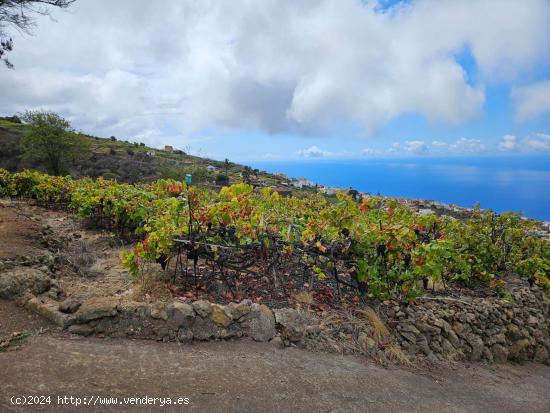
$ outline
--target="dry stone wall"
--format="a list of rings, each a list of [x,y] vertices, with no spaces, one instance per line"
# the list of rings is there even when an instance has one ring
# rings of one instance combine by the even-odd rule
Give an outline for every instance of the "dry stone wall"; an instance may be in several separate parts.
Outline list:
[[[269,341],[275,336],[275,319],[273,313],[268,307],[246,300],[239,303],[231,303],[224,306],[201,300],[190,304],[181,302],[147,304],[140,302],[129,302],[116,298],[97,298],[86,301],[79,305],[61,304],[46,297],[32,297],[24,304],[29,310],[39,313],[56,324],[75,334],[86,335],[96,334],[113,337],[125,337],[171,341],[223,339],[246,336],[258,341]],[[70,312],[64,314],[61,310]],[[75,313],[70,313],[73,308]]]
[[[72,298],[59,302],[59,290],[55,279],[49,277],[47,272],[34,269],[19,269],[0,273],[0,298],[21,299],[27,308],[42,315],[68,331],[83,335],[92,334],[115,337],[129,337],[170,341],[226,339],[246,336],[258,341],[269,341],[276,337],[282,344],[308,347],[307,343],[322,332],[322,319],[291,308],[272,310],[266,306],[246,300],[226,305],[213,304],[207,301],[158,303],[129,302],[117,297],[98,297],[81,302]],[[379,316],[389,328],[396,344],[409,355],[429,358],[434,361],[448,359],[496,362],[533,360],[550,364],[550,302],[540,289],[518,288],[512,291],[513,302],[494,297],[457,299],[440,297],[428,297],[413,305],[383,304],[378,309]],[[373,349],[371,331],[354,331],[352,337],[344,337],[359,342],[361,348]]]
[[[513,291],[514,302],[496,298],[480,298],[465,300],[442,299],[430,302],[423,301],[422,305],[390,306],[383,309],[401,348],[412,355],[421,354],[430,358],[481,360],[494,362],[535,360],[548,363],[550,351],[550,302],[541,291],[524,288]]]

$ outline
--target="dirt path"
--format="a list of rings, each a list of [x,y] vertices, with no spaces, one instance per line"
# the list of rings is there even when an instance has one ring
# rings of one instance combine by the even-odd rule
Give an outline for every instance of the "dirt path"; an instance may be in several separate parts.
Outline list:
[[[277,349],[271,345],[247,341],[182,344],[90,338],[86,339],[63,335],[50,334],[31,337],[21,350],[0,354],[0,411],[37,411],[36,406],[17,407],[10,404],[11,395],[52,395],[52,404],[40,411],[194,411],[217,412],[448,412],[548,412],[550,405],[550,368],[539,365],[485,367],[478,365],[431,372],[429,376],[399,369],[386,369],[353,357],[312,353],[297,349]],[[80,397],[100,396],[137,397],[149,396],[168,397],[189,397],[189,406],[168,407],[80,406],[57,406],[57,395]]]

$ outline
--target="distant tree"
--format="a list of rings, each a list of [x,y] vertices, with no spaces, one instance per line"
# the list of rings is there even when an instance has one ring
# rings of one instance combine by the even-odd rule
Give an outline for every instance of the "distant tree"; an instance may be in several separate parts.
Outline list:
[[[117,140],[115,136],[110,136],[110,140],[112,141],[116,141]]]
[[[142,141],[141,143],[140,141],[139,146],[144,147],[145,145]]]
[[[242,172],[242,177],[244,182],[248,184],[249,183],[250,183],[251,174],[252,170],[250,166],[244,166],[244,168]]]
[[[47,172],[56,175],[60,175],[64,170],[65,165],[67,161],[84,155],[88,152],[89,142],[83,137],[75,133],[71,128],[69,122],[57,114],[52,112],[38,111],[27,111],[21,118],[28,127],[20,142],[24,160],[42,162]]]
[[[360,193],[356,190],[350,187],[350,189],[348,191],[348,195],[350,195],[355,201],[359,200],[360,196]]]
[[[75,0],[0,0],[0,61],[4,61],[5,65],[9,68],[14,68],[13,64],[6,58],[6,53],[13,51],[13,41],[8,32],[8,27],[13,27],[18,31],[26,33],[30,33],[35,23],[35,15],[48,15],[51,7],[66,8],[70,6]]]
[[[17,123],[19,124],[21,123],[21,119],[16,115],[9,117],[0,117],[0,120],[8,121],[13,123]]]
[[[215,180],[216,185],[224,186],[225,185],[229,185],[229,180],[228,175],[224,174],[217,174]]]
[[[224,161],[225,175],[228,176],[229,176],[228,172],[229,164],[229,160],[226,158]]]

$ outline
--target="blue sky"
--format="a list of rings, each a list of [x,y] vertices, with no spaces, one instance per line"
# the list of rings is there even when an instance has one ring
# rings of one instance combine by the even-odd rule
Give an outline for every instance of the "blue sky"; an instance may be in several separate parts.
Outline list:
[[[79,0],[67,11],[52,11],[52,17],[40,18],[33,36],[13,32],[15,50],[9,55],[16,68],[0,72],[0,113],[11,114],[32,108],[57,111],[70,120],[75,128],[106,137],[111,135],[160,147],[166,143],[208,157],[239,161],[307,159],[350,159],[394,156],[399,157],[550,153],[550,3],[546,0],[399,1],[321,0],[242,2],[209,1],[205,2],[167,0],[161,10],[147,0]]]

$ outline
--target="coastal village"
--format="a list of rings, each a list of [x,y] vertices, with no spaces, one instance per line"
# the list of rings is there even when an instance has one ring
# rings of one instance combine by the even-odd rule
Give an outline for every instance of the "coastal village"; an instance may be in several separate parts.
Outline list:
[[[474,212],[474,208],[464,207],[453,204],[449,204],[433,200],[425,200],[396,197],[399,204],[407,207],[419,214],[424,215],[432,214],[449,216],[458,219],[468,218]],[[316,183],[303,177],[297,178],[289,178],[286,174],[278,172],[273,175],[281,179],[278,186],[274,186],[274,189],[284,194],[290,188],[300,189],[312,191],[316,191],[327,196],[334,196],[337,192],[342,191],[349,193],[358,199],[372,196],[371,193],[358,191],[352,188],[344,188],[332,186],[322,185]],[[532,233],[539,238],[550,239],[550,221],[540,221],[538,229]],[[250,183],[255,186],[269,186],[268,182],[262,179],[256,181]],[[529,219],[525,216],[524,219]]]

